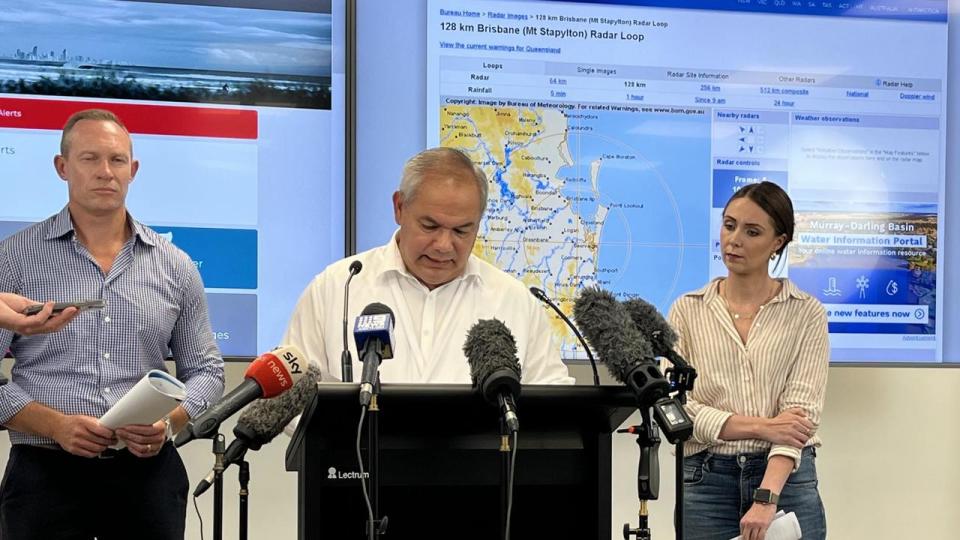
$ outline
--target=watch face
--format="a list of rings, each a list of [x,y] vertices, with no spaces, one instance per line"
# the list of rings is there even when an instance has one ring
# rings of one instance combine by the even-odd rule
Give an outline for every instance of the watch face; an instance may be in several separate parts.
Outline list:
[[[778,499],[778,495],[773,493],[767,489],[760,488],[755,490],[753,494],[753,500],[757,502],[765,503],[769,504],[776,503]]]

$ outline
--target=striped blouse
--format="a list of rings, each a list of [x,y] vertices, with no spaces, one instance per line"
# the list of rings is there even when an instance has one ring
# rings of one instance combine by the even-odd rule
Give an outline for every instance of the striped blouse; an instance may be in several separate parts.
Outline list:
[[[684,295],[677,299],[670,311],[669,321],[679,336],[676,350],[696,368],[698,376],[685,408],[694,420],[694,435],[685,445],[685,452],[690,455],[706,450],[719,454],[758,452],[791,457],[799,464],[800,450],[787,445],[776,445],[757,439],[726,441],[719,438],[720,431],[730,415],[739,415],[772,418],[789,408],[802,408],[815,426],[819,427],[826,386],[829,360],[829,342],[825,310],[818,300],[802,291],[792,281],[784,280],[780,292],[757,313],[744,345],[717,289],[722,278],[717,278],[701,289]],[[821,442],[815,431],[806,446],[819,446]]]

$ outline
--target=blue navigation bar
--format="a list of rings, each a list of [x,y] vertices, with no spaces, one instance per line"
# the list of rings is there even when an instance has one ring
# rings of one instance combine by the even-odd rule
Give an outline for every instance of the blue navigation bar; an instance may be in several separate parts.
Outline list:
[[[221,352],[224,356],[251,356],[251,351],[258,351],[257,342],[257,326],[258,306],[257,295],[251,294],[208,293],[207,298],[211,327],[214,336]]]
[[[205,288],[257,289],[257,230],[156,226],[150,225],[153,229],[189,255],[200,272]]]
[[[788,15],[831,16],[941,22],[946,23],[948,15],[948,0],[854,0],[846,1],[824,0],[580,0],[590,3],[705,10],[777,13]]]

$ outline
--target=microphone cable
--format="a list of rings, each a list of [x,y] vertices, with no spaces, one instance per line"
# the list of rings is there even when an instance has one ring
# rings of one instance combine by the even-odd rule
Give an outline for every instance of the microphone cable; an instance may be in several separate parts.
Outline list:
[[[375,525],[372,507],[367,485],[367,480],[365,479],[361,447],[361,440],[363,427],[367,412],[367,406],[361,406],[361,413],[357,431],[356,444],[356,452],[359,471],[359,478],[367,511],[368,521],[367,534],[369,540],[374,540],[375,536]]]
[[[513,440],[509,465],[508,478],[507,501],[506,515],[504,536],[505,540],[510,540],[513,501],[515,468],[518,442],[518,431],[513,432]]]
[[[199,522],[200,539],[202,540],[204,539],[203,530],[203,521],[201,513],[199,509],[197,501],[198,498],[195,494],[193,497],[193,503],[195,508],[195,512],[198,518]]]

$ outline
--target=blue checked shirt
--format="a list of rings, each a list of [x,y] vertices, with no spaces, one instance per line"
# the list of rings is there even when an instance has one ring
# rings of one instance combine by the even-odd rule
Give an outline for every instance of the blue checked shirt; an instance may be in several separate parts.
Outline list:
[[[223,361],[212,334],[201,277],[187,254],[128,216],[133,233],[117,256],[108,275],[104,275],[87,249],[78,241],[66,206],[60,213],[0,242],[0,291],[14,292],[39,300],[66,301],[104,299],[106,308],[82,312],[60,332],[25,337],[0,329],[0,351],[10,348],[15,359],[11,383],[0,387],[0,424],[4,424],[32,400],[67,414],[80,414],[99,418],[151,369],[165,370],[165,358],[172,352],[178,376],[186,385],[188,398],[181,404],[192,418],[223,395]],[[54,440],[18,432],[10,431],[11,443],[58,447]]]

